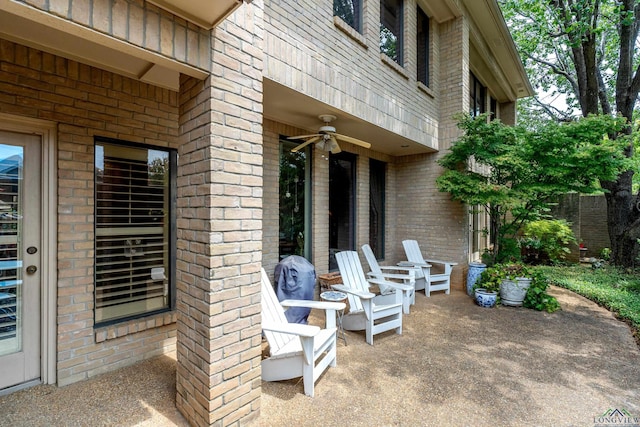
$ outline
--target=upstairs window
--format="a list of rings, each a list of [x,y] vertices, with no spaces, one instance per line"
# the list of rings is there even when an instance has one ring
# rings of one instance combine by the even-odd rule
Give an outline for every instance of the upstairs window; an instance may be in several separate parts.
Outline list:
[[[334,15],[340,18],[355,30],[360,33],[362,33],[362,0],[334,0],[333,7]]]
[[[96,324],[113,322],[146,315],[172,308],[174,304],[176,244],[176,226],[175,201],[177,153],[172,150],[123,145],[115,141],[96,139],[95,150],[95,320]]]
[[[429,18],[423,10],[419,6],[417,9],[417,80],[428,87],[430,78],[429,73],[430,48],[429,37]]]
[[[486,89],[473,73],[471,73],[470,78],[470,113],[472,117],[476,117],[486,112]]]
[[[490,120],[494,120],[498,118],[498,106],[496,98],[490,97],[490,111],[491,115],[490,116]]]
[[[403,66],[403,4],[402,0],[381,0],[380,7],[380,51],[400,65]]]

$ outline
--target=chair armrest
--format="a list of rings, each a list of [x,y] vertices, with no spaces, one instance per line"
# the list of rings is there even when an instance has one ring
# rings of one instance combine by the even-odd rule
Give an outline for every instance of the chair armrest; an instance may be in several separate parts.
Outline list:
[[[380,266],[378,267],[382,270],[404,271],[408,274],[410,271],[415,271],[415,268],[412,266]]]
[[[458,263],[456,262],[446,261],[427,259],[429,260],[425,260],[430,263],[441,264],[447,264],[453,266],[458,265]]]
[[[401,283],[386,281],[387,280],[372,279],[368,279],[368,282],[374,284],[380,285],[380,284],[404,291],[407,290],[413,290],[414,288],[413,286]]]
[[[302,324],[294,323],[278,323],[262,322],[262,329],[274,332],[278,332],[283,333],[292,334],[304,337],[313,337],[320,332],[321,328],[317,326],[311,325]]]
[[[415,279],[415,275],[405,274],[380,273],[376,273],[370,272],[369,271],[368,276],[372,279],[380,278],[384,280],[389,279],[398,279],[402,280],[411,279],[411,278]]]
[[[398,266],[407,267],[430,267],[433,265],[426,263],[421,263],[405,261],[402,261],[397,264]]]
[[[374,294],[370,292],[363,292],[352,289],[344,285],[340,285],[338,284],[336,285],[331,285],[333,289],[350,294],[354,295],[362,299],[371,299],[375,297],[375,294]]]
[[[335,310],[341,310],[345,308],[347,304],[340,302],[319,301],[307,300],[292,300],[288,299],[280,302],[283,307],[301,307],[314,309]]]

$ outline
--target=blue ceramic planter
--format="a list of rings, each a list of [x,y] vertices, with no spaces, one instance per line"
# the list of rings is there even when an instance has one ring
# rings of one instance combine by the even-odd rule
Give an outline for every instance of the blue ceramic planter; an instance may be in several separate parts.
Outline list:
[[[493,307],[496,303],[497,297],[497,292],[493,292],[487,291],[484,289],[480,288],[475,290],[475,299],[478,305],[482,307],[489,308]]]
[[[469,296],[473,296],[473,287],[476,282],[479,278],[482,273],[487,267],[484,263],[470,263],[467,276],[466,289]]]

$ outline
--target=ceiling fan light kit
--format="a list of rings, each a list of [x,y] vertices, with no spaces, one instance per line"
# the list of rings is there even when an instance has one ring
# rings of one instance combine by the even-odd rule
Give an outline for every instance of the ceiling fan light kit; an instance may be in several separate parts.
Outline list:
[[[315,143],[318,149],[336,154],[342,151],[338,143],[338,140],[342,140],[365,148],[370,148],[371,144],[367,142],[351,137],[336,133],[336,127],[329,125],[332,121],[336,120],[336,116],[328,114],[323,114],[318,117],[324,122],[324,125],[319,128],[316,134],[292,136],[287,139],[292,140],[309,138],[291,150],[294,153],[309,145]]]

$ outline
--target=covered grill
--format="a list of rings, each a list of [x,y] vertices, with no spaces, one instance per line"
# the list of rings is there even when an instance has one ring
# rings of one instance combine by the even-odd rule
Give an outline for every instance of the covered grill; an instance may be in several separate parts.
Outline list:
[[[315,268],[310,262],[301,256],[291,255],[284,259],[276,265],[274,272],[275,285],[276,294],[279,301],[287,299],[310,300],[314,299],[316,276]],[[298,323],[307,324],[309,314],[311,309],[300,307],[291,307],[285,311],[285,315],[290,323]]]

